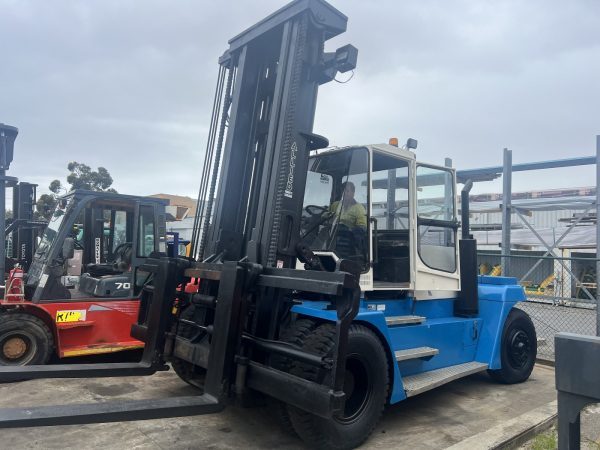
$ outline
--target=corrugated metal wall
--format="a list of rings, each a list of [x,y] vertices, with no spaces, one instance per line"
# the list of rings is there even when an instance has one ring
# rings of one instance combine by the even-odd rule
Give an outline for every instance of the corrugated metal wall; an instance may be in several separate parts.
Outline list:
[[[553,211],[533,211],[530,216],[526,216],[529,223],[535,228],[551,228],[561,226],[566,226],[569,224],[559,222],[559,219],[568,218],[572,218],[574,214],[581,214],[582,210],[555,210]],[[471,225],[486,225],[493,224],[500,225],[502,221],[501,212],[473,212],[471,215]],[[514,213],[511,218],[511,223],[524,226],[520,218]],[[476,204],[473,204],[473,209],[477,208]]]

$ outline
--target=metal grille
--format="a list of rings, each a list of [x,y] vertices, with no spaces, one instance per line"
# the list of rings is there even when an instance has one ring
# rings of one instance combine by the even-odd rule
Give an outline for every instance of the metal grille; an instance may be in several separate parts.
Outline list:
[[[561,331],[589,335],[596,335],[597,308],[596,263],[595,253],[572,253],[573,257],[544,257],[542,252],[523,251],[510,255],[510,271],[508,275],[515,277],[525,290],[527,300],[516,305],[529,314],[535,326],[538,339],[542,339],[538,347],[538,358],[554,361],[554,336]],[[501,258],[499,253],[486,252],[478,254],[479,273],[494,276],[501,276]]]

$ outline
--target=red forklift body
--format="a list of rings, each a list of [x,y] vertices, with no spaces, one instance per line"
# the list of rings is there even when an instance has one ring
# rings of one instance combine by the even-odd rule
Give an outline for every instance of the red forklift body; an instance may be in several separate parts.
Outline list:
[[[0,301],[0,364],[9,365],[37,364],[47,362],[53,353],[60,358],[114,352],[144,347],[144,343],[130,336],[132,324],[137,322],[141,286],[136,287],[132,275],[151,253],[166,251],[165,207],[167,200],[110,193],[77,190],[61,198],[41,238],[27,274],[17,267],[11,271],[6,284],[6,293]]]
[[[42,320],[53,333],[56,353],[60,358],[105,353],[142,348],[144,343],[130,336],[131,325],[136,322],[139,309],[139,299],[134,299],[111,301],[100,301],[93,299],[70,302],[65,301],[42,303],[37,304],[26,301],[17,306],[14,302],[1,301],[0,305],[10,310],[19,310],[35,316]]]

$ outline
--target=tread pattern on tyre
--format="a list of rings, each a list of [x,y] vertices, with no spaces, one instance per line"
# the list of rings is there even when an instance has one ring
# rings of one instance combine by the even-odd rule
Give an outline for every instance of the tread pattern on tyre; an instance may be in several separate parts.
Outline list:
[[[535,326],[527,313],[518,308],[513,307],[506,319],[502,332],[501,345],[502,343],[501,354],[501,358],[502,368],[495,370],[488,370],[489,374],[495,381],[506,384],[513,384],[522,382],[528,379],[533,369],[535,362],[537,351],[537,343]],[[513,322],[521,321],[531,334],[530,339],[534,348],[533,356],[531,365],[523,371],[518,371],[510,367],[505,360],[504,347],[507,332]]]
[[[38,365],[46,364],[50,358],[54,347],[54,335],[42,319],[28,313],[14,312],[10,311],[0,315],[0,326],[7,323],[12,322],[17,323],[21,322],[33,324],[41,331],[44,337],[45,344],[42,349],[43,351],[37,355],[31,360],[30,364],[40,364]],[[17,328],[19,329],[23,328],[23,324]],[[37,349],[40,349],[39,344]]]
[[[200,367],[195,366],[190,362],[174,357],[169,360],[174,371],[182,380],[190,385],[203,391],[205,379],[206,370]],[[196,332],[193,326],[182,323],[180,323],[177,332],[179,336],[186,338],[192,337]],[[182,311],[180,318],[189,320],[193,320],[194,312],[195,307],[190,305]]]
[[[314,330],[318,324],[315,320],[306,318],[296,320],[290,327],[283,330],[280,336],[281,341],[302,347],[304,341]],[[283,430],[289,434],[297,435],[290,418],[288,407],[285,403],[278,400],[274,400],[274,412]],[[292,367],[292,361],[288,358],[278,356],[274,356],[273,361],[273,366],[288,373]]]
[[[315,424],[322,423],[326,420],[307,412],[289,405],[290,417],[296,433],[312,448],[329,449],[334,449],[338,450],[352,448],[359,446],[369,437],[379,420],[385,406],[385,400],[372,416],[372,422],[368,430],[364,431],[360,439],[352,443],[344,442],[338,444],[331,441]],[[319,355],[331,354],[335,346],[336,327],[328,323],[320,326],[304,340],[303,349]],[[309,380],[320,382],[324,381],[323,371],[314,366],[300,363],[295,363],[292,368],[291,373]],[[366,334],[375,339],[381,346],[382,356],[386,364],[390,364],[378,336],[365,326],[352,324],[348,334]],[[389,377],[387,368],[382,373],[386,382],[384,388],[384,397],[387,401],[389,389]]]

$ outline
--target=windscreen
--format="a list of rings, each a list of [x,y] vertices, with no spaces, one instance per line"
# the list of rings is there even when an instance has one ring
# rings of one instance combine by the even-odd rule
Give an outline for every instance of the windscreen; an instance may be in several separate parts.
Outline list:
[[[27,286],[37,285],[43,272],[43,268],[51,252],[60,230],[61,226],[65,220],[69,221],[69,218],[75,208],[76,203],[72,197],[65,199],[60,199],[50,218],[48,225],[43,234],[36,251],[31,265],[26,275],[25,282]]]
[[[417,187],[418,244],[418,252],[421,259],[428,267],[450,273],[456,271],[456,221],[454,191],[454,182],[452,173],[448,170],[420,165],[417,169],[416,175]]]
[[[362,148],[351,148],[314,156],[310,158],[305,192],[301,230],[302,241],[314,251],[333,251],[339,258],[350,259],[364,266],[368,260],[368,219],[367,215],[368,203],[368,150]]]
[[[35,255],[46,254],[51,247],[57,236],[63,221],[72,207],[73,201],[72,197],[68,199],[61,199],[58,203],[43,234]]]

